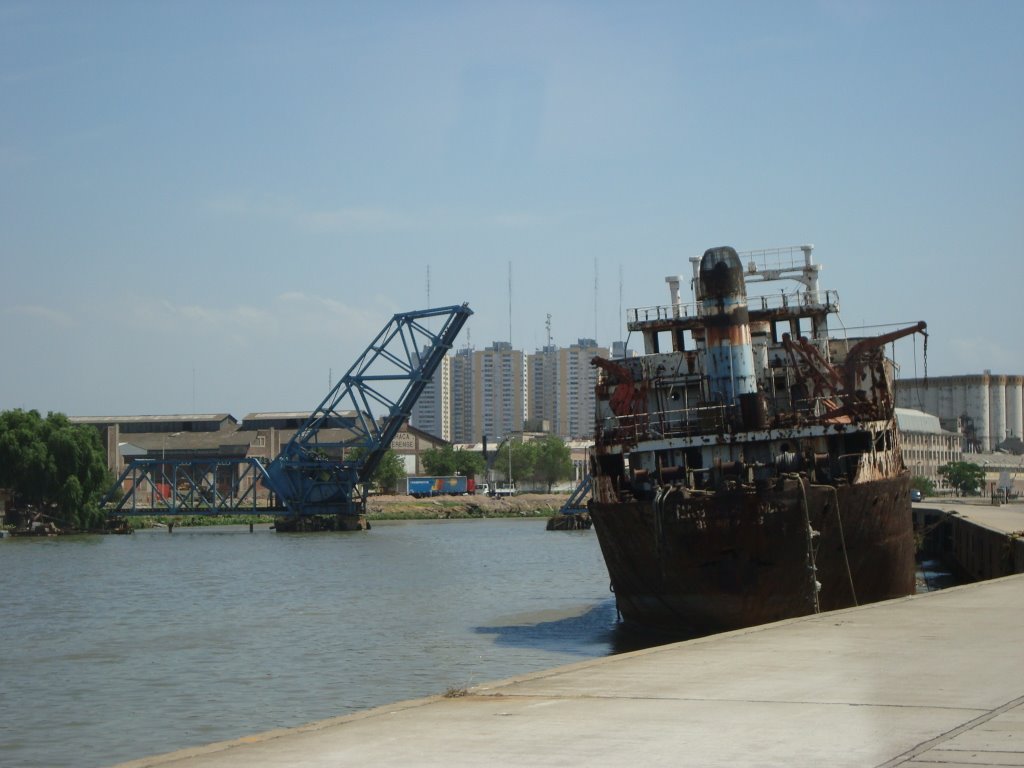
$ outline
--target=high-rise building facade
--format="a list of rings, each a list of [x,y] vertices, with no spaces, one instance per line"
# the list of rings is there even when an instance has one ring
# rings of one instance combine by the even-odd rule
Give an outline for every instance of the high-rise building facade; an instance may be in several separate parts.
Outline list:
[[[450,423],[451,443],[473,443],[479,440],[475,437],[474,412],[474,385],[475,371],[474,367],[475,355],[471,347],[458,349],[451,358],[450,375]]]
[[[548,345],[528,356],[529,381],[528,386],[528,419],[531,424],[531,429],[538,429],[545,424],[547,429],[556,430],[558,421],[557,407],[558,403],[558,371],[559,359],[558,348],[552,345]]]
[[[448,356],[414,408],[412,422],[415,427],[454,443],[480,443],[485,435],[492,444],[509,434],[522,432],[524,428],[550,430],[564,439],[590,439],[594,431],[595,387],[598,370],[590,363],[594,356],[609,357],[608,349],[597,345],[594,339],[581,339],[569,347],[547,346],[528,356],[507,342],[495,342],[483,351],[465,347]]]
[[[480,442],[484,435],[495,438],[523,430],[526,413],[526,360],[522,351],[513,349],[509,342],[494,342],[490,347],[473,353],[473,377],[472,406],[473,442]]]
[[[547,422],[553,432],[564,439],[589,438],[594,430],[595,389],[597,370],[591,363],[594,356],[608,357],[608,349],[597,345],[594,339],[580,339],[573,346],[560,348],[549,345],[529,356],[529,418],[532,423]]]
[[[597,378],[597,368],[590,363],[595,356],[607,358],[610,354],[607,348],[599,347],[594,339],[579,339],[577,343],[567,348],[560,348],[558,354],[558,396],[557,407],[558,417],[556,433],[565,439],[588,438],[595,433],[595,389]]]
[[[452,358],[447,354],[442,360],[432,379],[427,385],[414,405],[411,414],[411,424],[421,430],[449,442],[452,441],[451,423],[451,380]]]

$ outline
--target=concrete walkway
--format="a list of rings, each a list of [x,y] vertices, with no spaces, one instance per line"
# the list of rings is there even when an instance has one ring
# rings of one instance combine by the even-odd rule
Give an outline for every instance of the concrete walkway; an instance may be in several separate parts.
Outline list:
[[[986,527],[1009,534],[1024,531],[1024,503],[1017,502],[994,507],[987,499],[927,499],[914,505],[917,508],[933,509],[952,513]]]
[[[604,658],[474,688],[465,696],[404,702],[349,716],[126,763],[129,767],[221,768],[375,766],[851,766],[1024,766],[1024,575],[1011,577]]]

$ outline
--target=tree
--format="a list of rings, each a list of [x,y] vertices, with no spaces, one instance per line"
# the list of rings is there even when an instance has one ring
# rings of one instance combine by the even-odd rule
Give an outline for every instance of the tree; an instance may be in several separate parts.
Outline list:
[[[432,448],[422,452],[420,458],[426,474],[437,476],[461,475],[471,477],[484,474],[485,464],[482,456],[474,451],[456,450],[449,444],[439,448]]]
[[[399,484],[406,476],[405,465],[403,461],[392,449],[388,449],[383,455],[372,477],[372,483],[380,493],[394,494]]]
[[[985,470],[980,466],[970,462],[959,461],[946,464],[938,468],[938,472],[950,486],[957,490],[958,495],[968,495],[976,492],[985,479]]]
[[[571,478],[573,474],[573,467],[570,450],[563,440],[556,435],[549,435],[535,443],[536,449],[533,479],[547,485],[547,490],[550,494],[553,484],[558,481]]]
[[[911,480],[911,488],[920,491],[923,496],[933,496],[935,491],[935,485],[933,481],[928,478],[920,476],[914,476]]]
[[[104,516],[98,505],[102,494],[112,486],[114,479],[106,465],[106,459],[98,431],[92,426],[71,424],[65,415],[51,412],[44,420],[38,412],[16,409],[0,413],[0,485],[13,491],[16,504],[32,505],[52,518],[62,528],[85,530],[98,528]]]
[[[537,455],[536,443],[510,440],[501,447],[493,464],[492,468],[505,476],[506,480],[533,478]],[[511,453],[511,476],[509,476],[510,464],[509,454]]]

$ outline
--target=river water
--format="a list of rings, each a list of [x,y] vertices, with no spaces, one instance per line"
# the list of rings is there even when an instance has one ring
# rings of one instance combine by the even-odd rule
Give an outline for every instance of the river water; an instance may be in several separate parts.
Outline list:
[[[139,531],[133,535],[0,540],[0,766],[98,766],[306,722],[608,654],[626,647],[594,532],[546,532],[543,519],[378,523],[370,533],[278,535],[263,525],[250,534],[248,526]]]
[[[250,533],[247,526],[141,531],[133,535],[0,540],[0,765],[7,767],[98,766],[283,727],[543,669],[666,640],[630,635],[619,624],[594,532],[547,532],[542,519],[378,523],[370,533],[276,534],[265,525]],[[937,563],[928,563],[918,572],[918,592],[947,585],[948,576]]]

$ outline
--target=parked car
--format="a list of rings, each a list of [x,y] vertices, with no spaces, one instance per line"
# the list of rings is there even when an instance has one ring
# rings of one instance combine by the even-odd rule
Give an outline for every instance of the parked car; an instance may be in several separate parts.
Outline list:
[[[916,489],[910,489],[910,497],[912,502],[919,502],[923,500],[923,496],[920,490]]]

